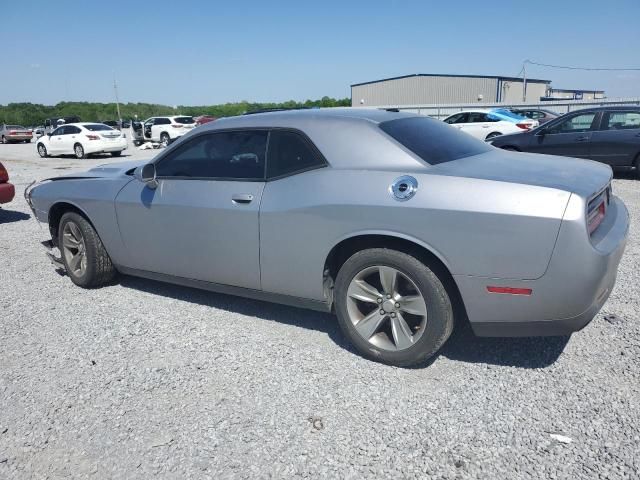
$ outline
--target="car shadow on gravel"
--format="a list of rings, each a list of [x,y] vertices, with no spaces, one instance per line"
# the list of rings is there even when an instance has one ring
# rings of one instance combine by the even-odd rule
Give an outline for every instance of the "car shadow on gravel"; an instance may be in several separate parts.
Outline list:
[[[479,363],[524,368],[544,368],[553,364],[563,352],[571,336],[543,337],[504,338],[476,337],[468,322],[461,322],[438,355],[454,360],[472,363]]]
[[[21,212],[0,208],[0,224],[16,222],[29,219],[31,217],[27,214]]]
[[[175,299],[241,314],[326,333],[338,346],[355,354],[359,354],[341,332],[335,317],[329,314],[282,305],[212,292],[129,276],[120,276],[120,286]],[[440,355],[451,360],[472,363],[478,363],[525,368],[542,368],[552,365],[563,351],[570,337],[506,338],[488,338],[475,336],[467,322],[463,321],[457,326],[449,340],[438,354],[428,361],[410,368],[425,368],[432,364]]]

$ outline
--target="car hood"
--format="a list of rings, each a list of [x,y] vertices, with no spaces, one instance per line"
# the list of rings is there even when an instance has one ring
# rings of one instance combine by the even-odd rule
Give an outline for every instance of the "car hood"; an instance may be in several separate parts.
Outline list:
[[[72,179],[99,178],[116,177],[124,176],[129,171],[145,164],[148,161],[127,161],[123,162],[118,162],[97,166],[85,172],[82,172],[55,177],[50,179],[55,181],[59,180]]]
[[[612,171],[610,167],[598,162],[567,157],[505,151],[497,148],[486,153],[436,165],[431,171],[438,174],[505,182],[559,189],[580,195],[587,198],[604,188],[610,181],[612,177]]]

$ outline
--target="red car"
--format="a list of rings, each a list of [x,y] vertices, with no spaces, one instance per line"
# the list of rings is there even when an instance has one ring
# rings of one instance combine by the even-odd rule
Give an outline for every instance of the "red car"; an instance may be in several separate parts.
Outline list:
[[[0,203],[7,203],[11,201],[14,197],[15,193],[15,189],[13,185],[8,182],[9,176],[7,171],[4,166],[0,162]]]
[[[202,125],[216,120],[218,118],[212,116],[206,115],[202,115],[204,116],[194,117],[196,121],[197,125]]]

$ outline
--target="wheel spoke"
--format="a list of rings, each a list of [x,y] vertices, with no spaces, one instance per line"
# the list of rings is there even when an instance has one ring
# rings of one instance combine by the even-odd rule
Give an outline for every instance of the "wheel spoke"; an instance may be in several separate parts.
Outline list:
[[[377,308],[371,312],[371,313],[360,320],[355,326],[358,331],[362,337],[368,340],[375,334],[383,320],[386,318],[386,315],[382,315]]]
[[[383,266],[379,266],[379,274],[381,283],[384,293],[392,295],[396,294],[397,284],[397,272],[394,268]]]
[[[67,224],[69,226],[69,230],[70,232],[77,242],[80,242],[82,238],[82,235],[78,226],[74,223],[71,222]]]
[[[412,295],[410,296],[405,296],[398,300],[400,305],[399,309],[404,312],[415,315],[422,316],[427,316],[427,310],[425,302],[421,295]]]
[[[377,299],[381,297],[381,293],[373,286],[363,280],[353,280],[349,287],[348,292],[348,296],[352,298],[366,302],[373,303],[377,303]]]
[[[71,270],[75,272],[78,271],[82,261],[82,259],[84,255],[79,253],[79,254],[74,255],[71,259],[69,263],[69,268],[70,266]]]
[[[393,338],[395,345],[398,350],[404,349],[410,347],[413,343],[413,339],[411,331],[408,325],[399,312],[396,316],[391,318],[391,326]]]
[[[71,233],[65,232],[63,235],[63,246],[66,248],[76,249],[79,248],[80,242],[79,242],[73,237]]]

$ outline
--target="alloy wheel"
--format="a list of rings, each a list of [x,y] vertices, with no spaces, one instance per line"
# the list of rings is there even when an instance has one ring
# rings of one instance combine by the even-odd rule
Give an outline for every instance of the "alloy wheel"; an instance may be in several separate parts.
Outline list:
[[[84,151],[82,146],[80,145],[76,145],[74,148],[74,150],[76,157],[80,159],[83,158],[84,154]]]
[[[427,307],[424,297],[414,282],[404,273],[392,267],[377,265],[365,268],[355,275],[349,285],[347,292],[347,312],[356,332],[364,339],[378,348],[391,351],[401,351],[412,347],[421,337],[425,330],[427,318]]]
[[[87,267],[86,244],[80,228],[76,223],[70,221],[63,227],[62,244],[62,248],[66,263],[72,274],[76,277],[80,277],[84,275]]]

